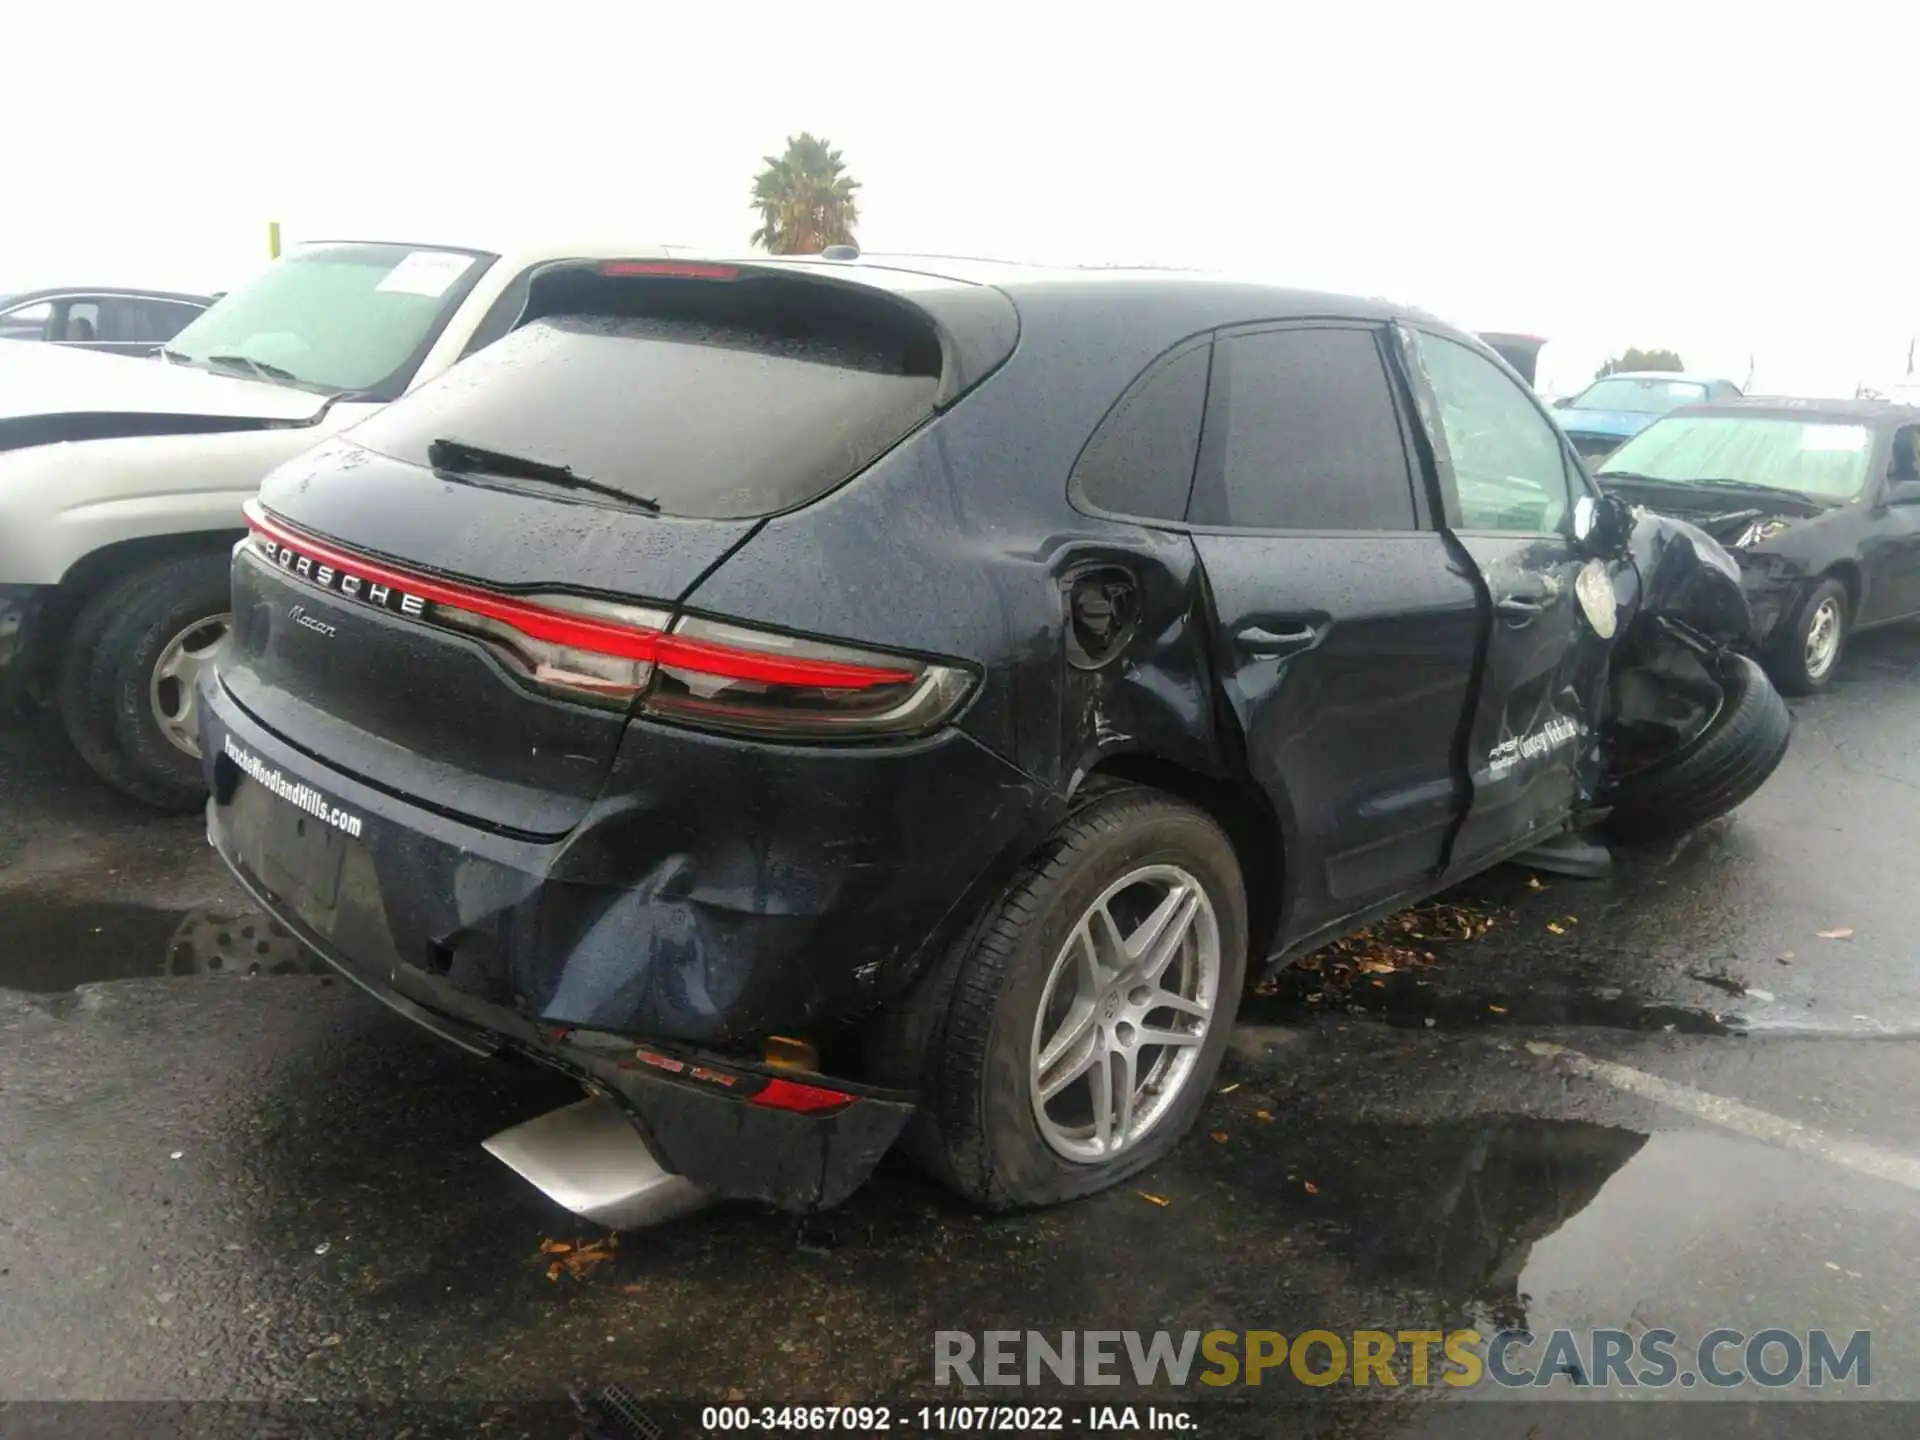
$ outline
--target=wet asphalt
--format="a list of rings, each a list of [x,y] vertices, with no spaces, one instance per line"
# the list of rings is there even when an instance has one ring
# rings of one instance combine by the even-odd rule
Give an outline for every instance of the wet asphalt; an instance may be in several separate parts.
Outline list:
[[[964,1211],[905,1168],[889,1166],[840,1213],[808,1227],[750,1206],[726,1206],[622,1239],[605,1262],[551,1279],[543,1242],[597,1240],[478,1149],[492,1132],[577,1097],[554,1077],[449,1050],[314,965],[241,897],[206,846],[198,818],[159,819],[104,791],[47,732],[0,734],[0,1407],[0,1433],[84,1433],[85,1410],[18,1408],[37,1401],[511,1402],[611,1384],[686,1402],[932,1401],[935,1330],[1319,1330],[1667,1327],[1690,1342],[1714,1327],[1872,1330],[1873,1396],[1920,1401],[1920,1340],[1909,1327],[1920,1262],[1920,966],[1913,941],[1920,840],[1920,631],[1861,637],[1831,692],[1795,704],[1796,734],[1784,767],[1753,802],[1682,843],[1622,856],[1612,879],[1585,883],[1505,868],[1445,898],[1493,924],[1476,940],[1429,937],[1432,964],[1335,980],[1307,970],[1250,1004],[1216,1095],[1193,1137],[1140,1182],[1060,1211],[990,1220]],[[1651,1407],[1476,1403],[1514,1395],[1403,1389],[1367,1398],[1273,1382],[1259,1390],[1157,1394],[1202,1416],[1201,1434],[1613,1435]],[[1816,1433],[1798,1407],[1725,1404],[1731,1433]],[[1854,1404],[1844,1433],[1913,1434],[1920,1411]]]

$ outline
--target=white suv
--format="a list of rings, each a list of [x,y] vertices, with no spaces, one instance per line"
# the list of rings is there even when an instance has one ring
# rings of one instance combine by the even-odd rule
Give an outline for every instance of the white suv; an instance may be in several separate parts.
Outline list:
[[[508,250],[359,241],[304,245],[216,303],[150,360],[46,346],[0,346],[0,700],[55,703],[76,750],[111,784],[156,806],[189,809],[203,798],[192,680],[227,633],[229,548],[243,533],[241,506],[268,471],[441,372],[514,328],[536,277],[583,267],[668,265],[674,247],[595,243]]]

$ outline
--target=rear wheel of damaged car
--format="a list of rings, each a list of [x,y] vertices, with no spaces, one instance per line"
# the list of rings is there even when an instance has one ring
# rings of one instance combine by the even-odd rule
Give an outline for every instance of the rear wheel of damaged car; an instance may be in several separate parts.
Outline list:
[[[1829,577],[1813,586],[1776,632],[1768,667],[1781,691],[1793,695],[1809,695],[1825,687],[1838,669],[1845,647],[1852,610],[1847,589],[1839,580]]]
[[[1247,906],[1234,846],[1211,817],[1168,794],[1131,785],[1103,793],[1068,818],[978,920],[933,983],[948,996],[943,1014],[928,1028],[924,1103],[915,1140],[922,1162],[962,1196],[993,1210],[1050,1204],[1098,1192],[1153,1164],[1179,1141],[1198,1115],[1228,1040],[1247,969]]]
[[[67,636],[59,674],[58,702],[65,729],[78,754],[108,783],[146,803],[169,810],[191,810],[205,799],[198,736],[197,679],[230,630],[230,558],[224,550],[172,557],[127,573],[95,594],[81,610]]]

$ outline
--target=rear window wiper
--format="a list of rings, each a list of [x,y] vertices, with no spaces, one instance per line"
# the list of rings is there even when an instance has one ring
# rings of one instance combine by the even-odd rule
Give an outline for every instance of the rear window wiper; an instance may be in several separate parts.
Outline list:
[[[246,368],[261,378],[280,383],[303,384],[299,377],[284,368],[237,354],[224,354],[206,356],[206,364],[231,368]]]
[[[442,437],[432,440],[427,448],[427,459],[435,468],[458,474],[464,473],[530,480],[606,496],[647,512],[659,513],[659,501],[579,475],[568,466],[495,450],[450,438]]]

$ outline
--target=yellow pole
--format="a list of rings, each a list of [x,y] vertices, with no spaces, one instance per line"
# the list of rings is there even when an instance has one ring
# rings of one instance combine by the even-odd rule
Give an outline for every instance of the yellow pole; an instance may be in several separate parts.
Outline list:
[[[280,221],[270,221],[268,227],[268,242],[270,259],[279,259],[281,252],[281,232]]]

